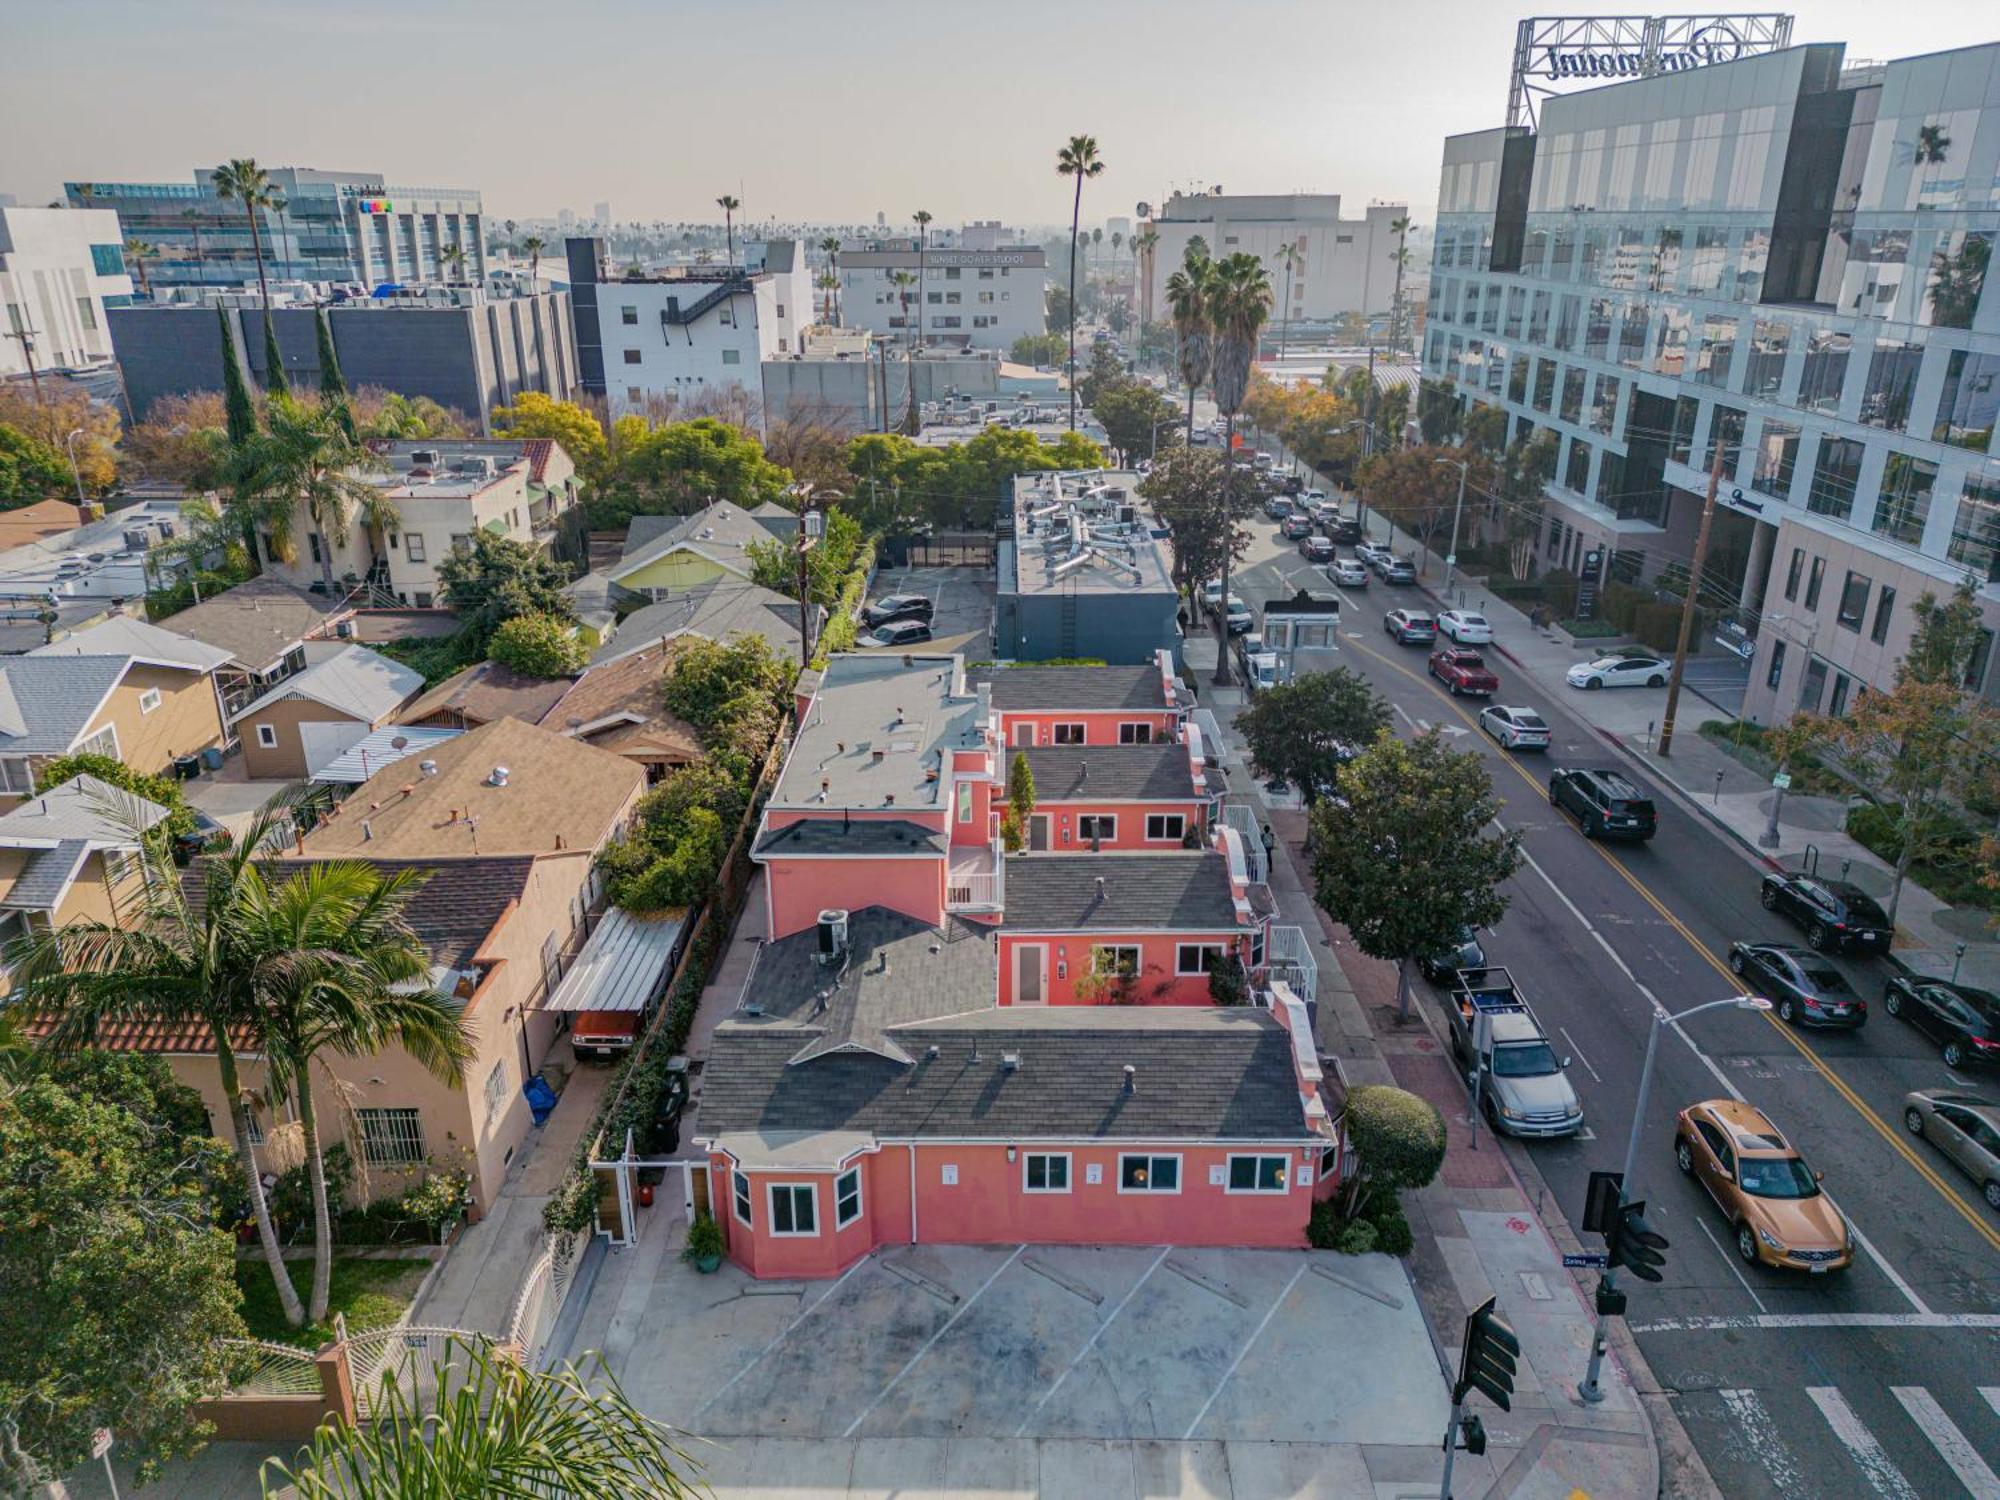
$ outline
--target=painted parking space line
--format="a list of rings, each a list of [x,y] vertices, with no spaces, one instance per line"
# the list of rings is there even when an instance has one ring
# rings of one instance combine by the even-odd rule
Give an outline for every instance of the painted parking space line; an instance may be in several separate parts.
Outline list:
[[[702,1404],[688,1424],[691,1430],[709,1408],[774,1350],[796,1329],[822,1307],[828,1304],[847,1279],[874,1262],[874,1256],[864,1256],[850,1267],[826,1289],[825,1293],[806,1307]]]
[[[999,1276],[1019,1258],[1026,1247],[1018,1244],[1010,1254],[924,1343],[896,1374],[867,1404],[842,1434],[843,1438],[851,1437],[886,1396],[904,1379],[946,1332],[957,1323]]]
[[[1095,1345],[1107,1329],[1165,1260],[1172,1247],[1164,1245],[1142,1275],[1118,1301],[1085,1342],[1072,1356],[1062,1371],[1017,1427],[1015,1437],[1021,1437],[1051,1398]]]
[[[1221,1378],[1183,1434],[1183,1441],[1191,1441],[1196,1430],[1222,1392],[1234,1376],[1249,1351],[1261,1336],[1306,1270],[1309,1261],[1302,1256],[1300,1264],[1251,1334],[1239,1349]]]

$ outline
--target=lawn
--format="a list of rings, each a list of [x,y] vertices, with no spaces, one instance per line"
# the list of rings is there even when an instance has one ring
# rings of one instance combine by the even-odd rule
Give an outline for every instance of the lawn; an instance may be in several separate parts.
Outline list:
[[[332,1339],[332,1314],[343,1314],[350,1334],[394,1323],[404,1312],[431,1263],[427,1261],[335,1258],[332,1264],[328,1317],[325,1323],[309,1323],[295,1330],[286,1323],[266,1261],[261,1257],[237,1260],[236,1277],[243,1295],[242,1316],[251,1337],[315,1349]],[[292,1260],[287,1263],[301,1300],[309,1297],[312,1269],[311,1260]]]

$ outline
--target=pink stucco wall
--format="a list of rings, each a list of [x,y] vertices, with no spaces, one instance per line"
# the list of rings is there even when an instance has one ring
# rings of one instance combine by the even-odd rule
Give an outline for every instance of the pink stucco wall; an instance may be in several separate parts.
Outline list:
[[[1315,1167],[1317,1151],[1294,1147],[1235,1152],[1220,1146],[1077,1143],[1035,1147],[1069,1155],[1069,1190],[1059,1194],[1025,1190],[1025,1144],[1010,1163],[1005,1144],[919,1144],[914,1151],[917,1240],[926,1243],[987,1244],[1133,1244],[1278,1248],[1301,1247],[1317,1181],[1301,1185],[1298,1171]],[[711,1194],[733,1258],[758,1278],[831,1277],[873,1248],[910,1243],[912,1152],[906,1145],[887,1144],[854,1160],[862,1175],[862,1217],[843,1230],[833,1228],[834,1173],[751,1173],[752,1223],[746,1228],[735,1216],[729,1159],[711,1156]],[[1267,1194],[1232,1193],[1211,1181],[1211,1168],[1225,1170],[1231,1154],[1284,1155],[1289,1165],[1286,1191]],[[768,1183],[813,1183],[816,1194],[818,1232],[811,1236],[779,1236],[770,1232]],[[1120,1192],[1120,1155],[1140,1151],[1181,1157],[1178,1193]],[[1088,1181],[1094,1166],[1101,1180]]]
[[[770,938],[776,940],[812,926],[823,909],[855,909],[878,904],[933,925],[943,922],[946,866],[945,858],[900,857],[880,859],[840,858],[831,859],[777,858],[766,861],[766,891]]]
[[[1183,942],[1222,943],[1232,940],[1228,934],[1101,933],[1097,932],[1048,935],[1014,934],[1003,931],[999,937],[999,1004],[1015,1004],[1016,947],[1039,944],[1047,949],[1047,1004],[1104,1003],[1079,1000],[1076,991],[1077,980],[1089,970],[1093,946],[1136,945],[1141,949],[1140,969],[1132,1004],[1210,1005],[1207,975],[1176,976],[1177,948]]]
[[[1135,711],[1108,711],[1035,710],[1031,711],[1002,711],[1003,743],[1009,749],[1021,747],[1021,725],[1033,725],[1035,746],[1055,744],[1053,725],[1057,723],[1081,723],[1085,725],[1085,743],[1089,745],[1116,745],[1120,743],[1119,728],[1120,724],[1143,722],[1152,725],[1154,742],[1172,739],[1176,715],[1172,710]]]
[[[1105,851],[1156,852],[1182,848],[1181,839],[1149,840],[1145,837],[1148,814],[1180,814],[1186,821],[1185,827],[1204,832],[1206,803],[1198,799],[1142,803],[1125,801],[1120,803],[1061,800],[1039,796],[1035,813],[1049,815],[1049,850],[1053,852],[1090,852],[1090,843],[1079,836],[1082,816],[1108,815],[1116,818],[1116,838],[1101,841],[1100,847]]]

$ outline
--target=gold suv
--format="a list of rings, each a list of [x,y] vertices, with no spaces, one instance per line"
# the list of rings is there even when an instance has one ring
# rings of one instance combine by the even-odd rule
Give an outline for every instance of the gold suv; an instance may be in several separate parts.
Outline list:
[[[1702,1184],[1729,1220],[1739,1255],[1744,1261],[1820,1273],[1847,1268],[1852,1258],[1852,1245],[1844,1219],[1820,1188],[1822,1174],[1811,1170],[1774,1125],[1757,1109],[1730,1099],[1715,1099],[1691,1105],[1678,1114],[1675,1153],[1680,1170]]]

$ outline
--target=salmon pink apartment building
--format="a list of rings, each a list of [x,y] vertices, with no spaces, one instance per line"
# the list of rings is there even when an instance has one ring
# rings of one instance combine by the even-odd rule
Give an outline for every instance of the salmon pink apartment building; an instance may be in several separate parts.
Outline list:
[[[716,1028],[695,1137],[707,1157],[707,1196],[738,1263],[759,1277],[832,1276],[878,1246],[927,1242],[1301,1246],[1313,1199],[1333,1186],[1334,1136],[1311,1032],[1310,989],[1277,959],[1268,897],[1240,831],[1217,821],[1217,796],[1169,659],[1134,668],[965,667],[956,656],[836,655],[816,683],[753,847],[765,868],[768,932],[734,1011]],[[1042,832],[1008,855],[998,832],[1013,756],[1030,756]],[[1216,969],[1245,975],[1251,1003],[1217,1004]]]

